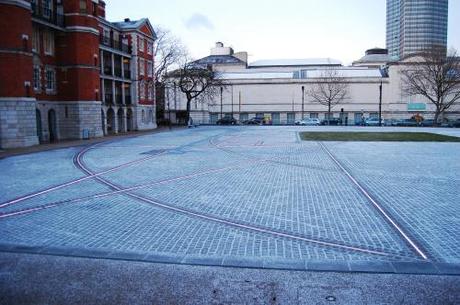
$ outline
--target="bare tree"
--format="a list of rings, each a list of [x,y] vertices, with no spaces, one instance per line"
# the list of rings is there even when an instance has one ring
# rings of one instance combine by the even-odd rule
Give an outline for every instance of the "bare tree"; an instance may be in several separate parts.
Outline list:
[[[312,101],[328,107],[328,118],[327,120],[328,124],[331,117],[331,109],[335,106],[346,101],[349,97],[349,84],[345,81],[344,77],[340,75],[339,71],[335,69],[327,69],[322,71],[320,76],[312,86],[306,93],[311,99]]]
[[[155,60],[154,63],[154,93],[156,101],[156,114],[158,119],[164,118],[164,113],[166,108],[165,101],[165,91],[168,86],[168,81],[171,81],[167,76],[168,72],[180,67],[180,65],[188,55],[186,48],[180,40],[180,39],[175,36],[167,29],[159,25],[155,27],[157,38],[155,42],[153,52]],[[168,119],[169,127],[171,122]]]
[[[171,71],[179,67],[180,65],[187,56],[187,51],[185,47],[181,41],[176,37],[167,29],[157,25],[156,30],[157,39],[154,46],[155,66],[154,74],[156,82],[163,82],[168,71]]]
[[[222,91],[226,88],[227,84],[221,77],[221,75],[213,70],[211,65],[202,65],[192,61],[188,61],[182,65],[181,68],[174,71],[168,75],[173,79],[174,79],[179,89],[186,97],[187,102],[186,106],[187,118],[188,123],[190,120],[191,102],[194,100],[200,103],[205,103],[212,104]]]
[[[452,106],[460,102],[460,59],[457,55],[457,51],[453,49],[447,54],[444,48],[433,47],[425,50],[419,54],[419,61],[407,63],[405,68],[401,69],[402,85],[402,92],[407,96],[420,95],[428,99],[435,107],[434,123],[437,125],[441,115]]]

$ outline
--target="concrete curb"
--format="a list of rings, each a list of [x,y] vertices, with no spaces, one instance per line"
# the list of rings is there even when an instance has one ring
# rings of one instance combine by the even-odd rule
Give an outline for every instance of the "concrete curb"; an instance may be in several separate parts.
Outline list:
[[[365,273],[417,274],[424,275],[447,275],[460,276],[460,263],[431,262],[375,261],[345,261],[323,260],[291,260],[271,258],[254,258],[227,256],[223,257],[212,257],[188,255],[181,255],[140,252],[115,251],[108,249],[94,249],[59,247],[33,246],[26,245],[4,244],[0,244],[0,252],[21,253],[70,257],[101,259],[119,260],[154,263],[223,267],[229,267],[302,271]]]

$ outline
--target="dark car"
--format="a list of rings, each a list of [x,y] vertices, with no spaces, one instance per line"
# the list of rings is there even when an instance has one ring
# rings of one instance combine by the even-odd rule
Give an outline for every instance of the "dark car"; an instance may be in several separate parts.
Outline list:
[[[231,117],[225,117],[220,119],[215,123],[218,125],[235,125],[237,124],[237,120],[235,118]]]
[[[321,121],[320,125],[331,125],[335,126],[340,124],[340,119],[336,118],[332,118],[330,119],[325,119]]]
[[[457,120],[450,122],[449,121],[449,126],[452,127],[456,128],[460,128],[460,119],[457,119]]]
[[[404,119],[397,122],[396,126],[409,127],[415,127],[419,126],[419,123],[414,119]]]
[[[256,117],[252,118],[248,120],[243,121],[242,123],[245,125],[262,125],[264,120],[264,118],[261,118]]]
[[[420,124],[420,126],[425,127],[431,127],[435,126],[434,121],[433,119],[427,119],[423,120]]]

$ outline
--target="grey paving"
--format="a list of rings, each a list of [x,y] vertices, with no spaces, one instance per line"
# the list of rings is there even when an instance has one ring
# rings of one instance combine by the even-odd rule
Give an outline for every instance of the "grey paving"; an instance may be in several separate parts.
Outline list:
[[[197,266],[100,259],[96,260],[82,258],[39,255],[0,253],[0,304],[45,304],[50,305],[73,304],[96,304],[100,305],[125,304],[149,305],[154,304],[184,304],[287,305],[334,304],[359,305],[387,305],[391,304],[436,305],[457,305],[460,297],[460,276],[393,274],[316,272],[284,270],[250,269],[246,268]]]
[[[27,199],[11,203],[16,198],[86,176],[74,163],[74,156],[84,148],[79,147],[0,159],[0,205],[11,202],[0,209],[0,250],[17,252],[42,253],[89,257],[105,257],[187,264],[247,267],[403,273],[456,274],[460,263],[460,216],[459,143],[379,143],[327,142],[326,146],[343,166],[355,177],[401,227],[428,255],[427,261],[422,259],[328,155],[318,142],[300,142],[297,133],[302,130],[322,130],[302,127],[202,127],[193,129],[161,133],[96,144],[84,154],[81,161],[92,172],[96,173],[122,167],[100,176],[114,185],[114,189],[94,179],[90,179]],[[460,136],[460,132],[450,129],[433,129],[434,132]],[[118,188],[138,187],[127,193],[114,193]],[[348,128],[329,130],[379,130],[375,128]]]

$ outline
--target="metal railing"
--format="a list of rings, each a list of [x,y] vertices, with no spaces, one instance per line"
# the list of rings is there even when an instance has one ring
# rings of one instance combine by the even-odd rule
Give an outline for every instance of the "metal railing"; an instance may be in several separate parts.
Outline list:
[[[118,41],[111,38],[112,37],[105,36],[101,34],[100,37],[100,44],[126,53],[131,53],[131,48],[128,44],[121,42],[123,41]]]
[[[64,15],[55,12],[49,8],[45,7],[42,6],[35,3],[31,3],[32,13],[33,17],[50,23],[56,25],[60,27],[64,27],[65,25],[65,19]]]

